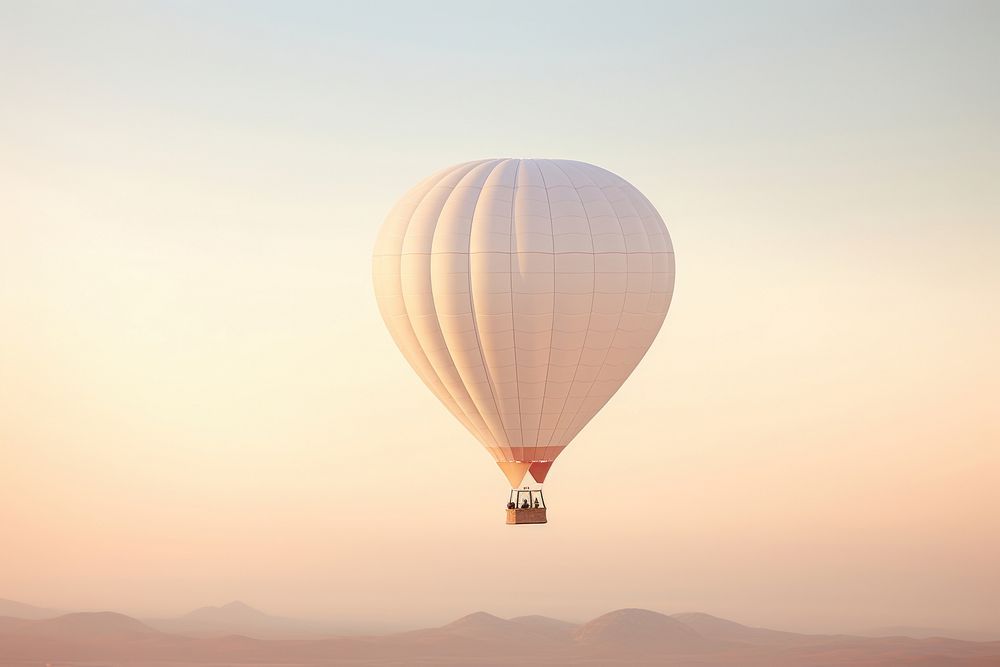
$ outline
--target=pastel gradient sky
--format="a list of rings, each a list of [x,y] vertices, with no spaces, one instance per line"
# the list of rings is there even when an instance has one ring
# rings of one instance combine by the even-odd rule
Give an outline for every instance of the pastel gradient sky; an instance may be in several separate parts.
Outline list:
[[[574,620],[624,606],[710,613],[783,628],[841,630],[902,623],[1000,630],[1000,186],[1000,4],[987,2],[374,4],[210,2],[4,2],[0,13],[0,596],[48,606],[169,614],[239,598],[273,613],[423,624],[483,608],[498,614],[544,613]],[[396,199],[421,178],[454,162],[494,156],[563,157],[591,162],[620,174],[644,192],[667,221],[677,251],[677,287],[665,327],[635,374],[558,461],[546,486],[551,522],[544,530],[503,525],[507,483],[488,456],[422,385],[395,348],[376,311],[369,260],[378,226]]]

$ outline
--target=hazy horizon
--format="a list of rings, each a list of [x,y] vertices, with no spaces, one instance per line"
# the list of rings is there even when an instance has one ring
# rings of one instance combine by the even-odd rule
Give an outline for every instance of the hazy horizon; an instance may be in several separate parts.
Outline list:
[[[626,611],[648,611],[671,616],[698,615],[705,614],[709,617],[767,630],[786,631],[778,627],[765,628],[734,618],[726,618],[700,610],[688,610],[684,611],[627,607],[609,609],[590,615],[548,615],[525,610],[512,614],[498,614],[486,608],[470,609],[457,615],[426,619],[422,622],[395,617],[391,613],[370,617],[353,617],[349,615],[325,615],[321,613],[298,616],[281,616],[241,600],[231,600],[223,603],[199,605],[166,613],[139,613],[107,608],[75,609],[49,609],[24,602],[0,598],[0,617],[16,618],[45,619],[68,615],[112,613],[127,616],[145,623],[160,621],[174,621],[204,612],[227,614],[235,607],[237,616],[231,620],[237,624],[232,632],[254,636],[251,630],[239,628],[240,613],[249,612],[262,615],[271,620],[285,620],[313,627],[313,632],[322,636],[382,635],[438,627],[481,615],[510,620],[521,618],[544,618],[582,625],[608,614]],[[882,637],[896,635],[943,637],[968,641],[987,641],[1000,642],[1000,629],[995,626],[975,628],[894,624],[880,626],[830,627],[813,626],[793,632]],[[5,612],[4,603],[24,604],[50,614],[26,616],[15,612]],[[178,634],[191,634],[182,628]],[[170,628],[160,630],[170,632]]]
[[[999,4],[983,2],[633,4],[512,4],[502,10],[455,3],[338,8],[319,3],[15,2],[0,2],[0,179],[0,526],[0,598],[60,609],[112,609],[148,618],[238,599],[278,616],[383,619],[420,627],[482,609],[505,617],[527,612],[578,621],[621,607],[705,612],[751,625],[824,632],[901,625],[1000,631],[1000,417],[1000,308],[1000,187]],[[506,481],[480,447],[416,378],[384,329],[372,296],[370,256],[381,221],[404,191],[440,168],[470,159],[524,155],[583,160],[615,172],[639,188],[665,219],[676,249],[677,283],[665,326],[633,376],[560,457],[546,483],[550,523],[543,527],[505,527]]]
[[[417,664],[507,665],[512,660],[525,665],[634,665],[638,664],[761,667],[860,664],[888,667],[945,663],[973,667],[997,662],[1000,641],[962,640],[938,636],[896,634],[891,636],[802,634],[748,626],[703,614],[666,615],[641,609],[619,609],[578,625],[540,616],[505,619],[481,612],[468,615],[441,626],[401,632],[355,635],[323,632],[315,626],[257,614],[248,608],[204,611],[181,618],[140,621],[116,613],[76,614],[31,620],[0,617],[0,650],[5,658],[20,663],[46,662],[56,657],[61,664],[89,664],[106,659],[129,664],[164,663],[186,665],[225,662],[229,664],[282,664],[291,665],[338,664],[392,665]]]

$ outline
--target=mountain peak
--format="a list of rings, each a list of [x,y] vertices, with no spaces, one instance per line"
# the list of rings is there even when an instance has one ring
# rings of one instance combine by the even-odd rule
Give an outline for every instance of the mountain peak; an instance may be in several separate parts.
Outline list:
[[[509,643],[532,641],[539,641],[545,638],[545,634],[525,623],[504,619],[489,613],[480,611],[465,616],[436,630],[437,632],[456,637],[486,641]]]
[[[740,628],[747,628],[748,626],[702,612],[686,612],[682,613],[672,614],[672,618],[676,619],[686,624],[693,623],[706,624],[713,624],[721,627]]]
[[[674,618],[661,613],[643,609],[627,608],[607,613],[579,627],[574,634],[578,642],[587,645],[604,647],[635,652],[680,652],[705,649],[710,643],[694,630]]]
[[[482,611],[477,611],[462,617],[446,625],[445,627],[453,628],[460,627],[493,627],[505,625],[509,623],[509,621],[489,613]]]
[[[592,620],[588,625],[600,621],[603,626],[618,625],[627,625],[631,627],[650,627],[661,628],[665,626],[674,627],[673,623],[675,619],[659,612],[638,608],[621,608],[607,613]]]
[[[218,621],[241,621],[267,618],[267,615],[241,601],[233,601],[221,606],[205,606],[188,613],[184,618]]]

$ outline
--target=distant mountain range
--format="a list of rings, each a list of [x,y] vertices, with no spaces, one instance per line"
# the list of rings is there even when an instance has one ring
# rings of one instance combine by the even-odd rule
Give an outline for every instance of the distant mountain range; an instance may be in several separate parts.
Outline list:
[[[25,619],[37,619],[52,618],[66,612],[56,610],[38,607],[6,599],[0,599],[0,617],[11,617]]]
[[[853,633],[861,636],[872,637],[901,636],[916,638],[949,638],[970,641],[992,641],[1000,639],[1000,633],[994,632],[915,626],[886,626],[867,629]]]
[[[577,665],[653,665],[713,667],[802,667],[815,666],[916,667],[994,667],[1000,664],[1000,642],[973,642],[942,638],[868,637],[845,635],[810,635],[751,627],[702,613],[667,615],[643,609],[620,609],[579,625],[542,616],[523,616],[505,619],[480,611],[440,627],[378,636],[336,636],[304,638],[309,622],[270,616],[239,602],[199,609],[178,618],[145,622],[114,612],[73,613],[37,618],[47,610],[0,600],[1,610],[25,613],[25,617],[0,616],[0,664],[109,662],[116,663],[172,662],[177,665],[211,663],[241,664],[264,663],[288,665],[306,663],[384,665]],[[254,631],[259,637],[250,637],[239,628]]]

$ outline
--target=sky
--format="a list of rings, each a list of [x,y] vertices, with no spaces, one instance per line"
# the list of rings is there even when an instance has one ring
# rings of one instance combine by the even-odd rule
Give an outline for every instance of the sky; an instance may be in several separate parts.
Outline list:
[[[0,14],[0,597],[64,609],[112,609],[140,615],[168,615],[238,599],[275,614],[414,626],[444,622],[479,609],[503,615],[536,613],[582,621],[620,606],[705,613],[792,630],[848,630],[903,624],[1000,631],[1000,308],[1000,86],[1000,4],[984,2],[494,3],[0,2]],[[569,158],[598,164],[628,179],[658,208],[673,238],[678,268],[674,300],[663,329],[637,371],[559,459],[545,485],[551,523],[542,528],[503,525],[508,484],[487,454],[422,385],[395,347],[374,305],[370,261],[378,226],[408,188],[451,163],[499,156]]]

